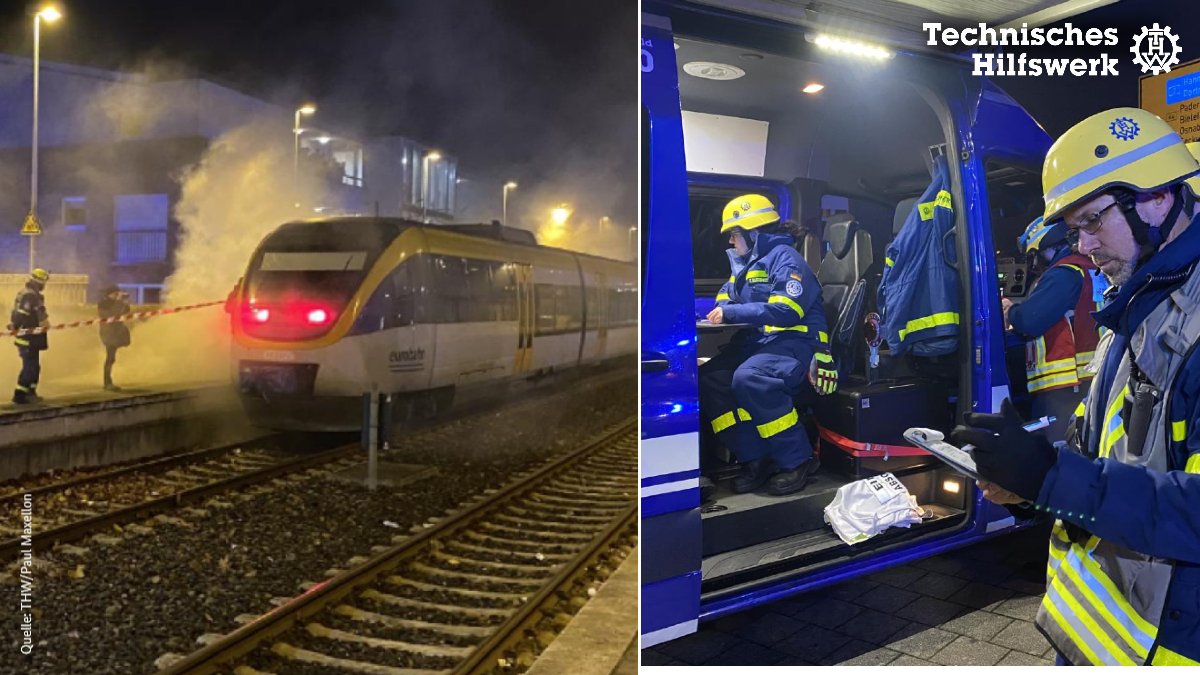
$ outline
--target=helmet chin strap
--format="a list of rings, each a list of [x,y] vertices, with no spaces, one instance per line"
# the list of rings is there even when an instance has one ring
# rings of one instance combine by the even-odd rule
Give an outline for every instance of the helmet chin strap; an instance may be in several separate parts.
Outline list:
[[[1168,237],[1178,218],[1186,210],[1189,216],[1194,215],[1196,201],[1190,190],[1177,184],[1172,186],[1173,204],[1160,226],[1153,226],[1146,222],[1136,210],[1136,194],[1130,191],[1122,191],[1115,197],[1125,215],[1135,239],[1139,246],[1138,266],[1154,255]]]

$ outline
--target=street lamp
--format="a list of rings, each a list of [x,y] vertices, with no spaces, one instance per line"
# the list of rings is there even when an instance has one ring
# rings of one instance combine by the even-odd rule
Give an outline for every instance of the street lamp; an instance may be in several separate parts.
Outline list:
[[[630,247],[631,257],[632,261],[637,259],[637,254],[636,235],[638,230],[638,226],[631,226],[628,231],[628,239]]]
[[[565,205],[561,205],[551,210],[551,215],[553,223],[560,226],[564,225],[570,216],[571,212]]]
[[[435,150],[426,153],[423,159],[423,189],[422,204],[423,208],[422,223],[428,223],[428,219],[427,215],[431,184],[430,175],[430,162],[435,162],[441,159],[440,152]]]
[[[313,115],[316,111],[315,105],[311,104],[305,104],[295,110],[293,131],[294,137],[293,172],[293,190],[297,191],[297,199],[298,195],[298,159],[301,130],[300,121],[302,115],[308,116]]]
[[[611,218],[607,216],[600,217],[599,224],[600,230],[603,234],[611,225]]]
[[[27,221],[31,221],[36,230],[36,234],[30,232],[29,247],[29,265],[31,273],[35,266],[35,245],[36,237],[40,232],[40,227],[37,223],[38,170],[39,111],[40,25],[43,20],[50,24],[62,17],[58,9],[52,6],[46,6],[34,14],[33,40],[33,100],[31,158],[31,186],[30,209]]]
[[[502,224],[507,225],[507,206],[508,192],[518,187],[517,183],[513,181],[509,181],[503,186],[502,193]]]

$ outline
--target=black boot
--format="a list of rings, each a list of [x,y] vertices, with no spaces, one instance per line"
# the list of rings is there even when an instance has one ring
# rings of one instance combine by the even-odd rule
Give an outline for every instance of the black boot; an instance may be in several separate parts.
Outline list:
[[[817,469],[819,462],[815,456],[793,469],[780,472],[771,476],[767,482],[767,493],[776,496],[788,495],[802,490],[813,472]]]
[[[733,492],[741,494],[756,491],[770,478],[770,466],[767,460],[752,461],[742,465],[741,473],[733,479],[731,487]]]
[[[27,395],[27,393],[21,390],[15,390],[12,400],[12,403],[22,405],[31,403]]]
[[[699,479],[699,485],[701,502],[703,503],[711,501],[715,495],[716,491],[716,485],[712,480],[705,476],[701,476]]]

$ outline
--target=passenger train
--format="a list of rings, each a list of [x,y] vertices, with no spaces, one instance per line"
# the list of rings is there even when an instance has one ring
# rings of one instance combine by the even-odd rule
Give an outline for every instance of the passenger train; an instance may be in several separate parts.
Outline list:
[[[345,217],[296,221],[281,225],[261,242],[231,297],[234,378],[251,423],[268,428],[302,431],[350,431],[362,427],[361,396],[368,392],[397,394],[397,415],[433,416],[449,407],[456,394],[502,392],[498,385],[633,354],[636,333],[636,280],[634,264],[538,245],[532,233],[498,224],[429,226],[393,218]]]
[[[965,411],[991,412],[1008,396],[1020,404],[1024,390],[1024,342],[1005,335],[1000,292],[1020,303],[1032,281],[1029,264],[1016,248],[1016,238],[1041,209],[1040,168],[1052,140],[1023,108],[990,80],[971,75],[970,59],[908,47],[872,50],[856,59],[857,41],[827,51],[803,7],[732,0],[645,0],[641,38],[642,278],[641,337],[641,645],[645,647],[686,635],[704,621],[980,541],[1030,524],[985,499],[975,485],[902,437],[906,427],[929,427],[948,432]],[[730,452],[721,446],[699,408],[698,369],[738,328],[697,324],[711,309],[729,270],[720,229],[723,204],[749,191],[770,197],[784,219],[805,224],[810,234],[797,246],[821,281],[831,349],[842,377],[835,395],[799,402],[822,467],[801,493],[784,497],[732,493],[725,479],[737,471]],[[940,354],[891,353],[876,338],[870,306],[892,242],[908,223],[927,228],[938,212],[944,278],[956,284],[956,309],[909,321],[908,332],[926,325],[945,326],[954,343]],[[889,472],[919,501],[925,516],[919,523],[847,545],[822,518],[841,485]],[[715,493],[701,498],[700,475],[715,481]]]

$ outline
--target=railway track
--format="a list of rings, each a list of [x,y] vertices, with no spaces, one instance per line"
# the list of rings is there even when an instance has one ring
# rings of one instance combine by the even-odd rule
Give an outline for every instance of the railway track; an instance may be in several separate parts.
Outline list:
[[[166,511],[202,501],[220,493],[344,459],[350,460],[357,446],[349,445],[326,451],[297,457],[266,449],[241,450],[245,443],[189,452],[145,461],[24,491],[13,491],[0,498],[0,507],[16,511],[27,494],[34,500],[39,525],[34,551],[45,551],[56,545],[75,541],[88,535]],[[21,544],[20,531],[4,528],[0,532],[0,559],[14,559]],[[263,440],[253,444],[269,445],[271,441]]]
[[[564,610],[593,581],[615,568],[622,544],[631,544],[636,534],[637,434],[632,420],[584,444],[409,537],[401,537],[359,565],[311,586],[307,591],[167,667],[165,673],[188,674],[235,671],[244,675],[266,672],[352,672],[385,675],[431,675],[435,673],[481,673],[515,666],[510,654],[532,639],[544,648],[550,624],[561,621]]]

